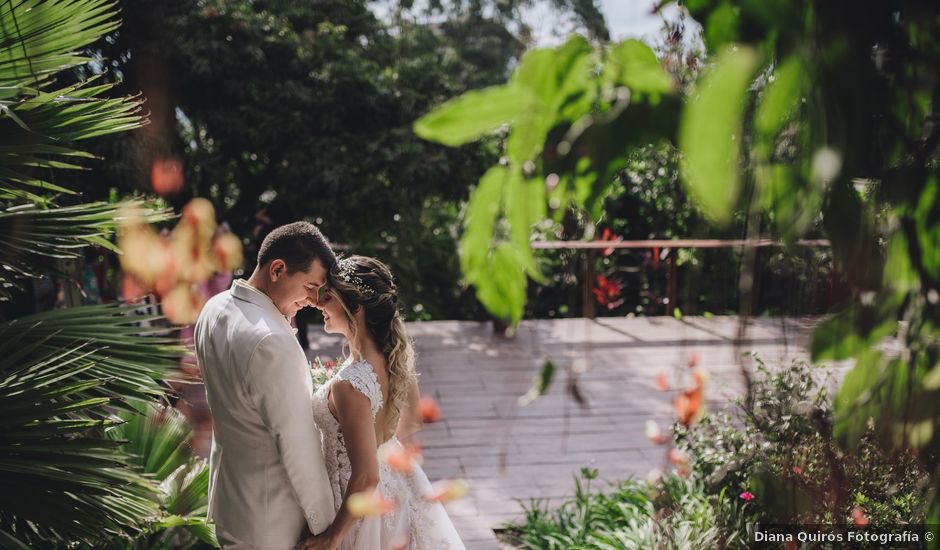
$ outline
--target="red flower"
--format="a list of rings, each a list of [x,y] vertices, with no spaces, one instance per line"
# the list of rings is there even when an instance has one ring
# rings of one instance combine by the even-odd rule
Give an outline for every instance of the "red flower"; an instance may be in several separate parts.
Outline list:
[[[794,466],[793,469],[793,473],[797,475],[801,475],[804,473],[803,472],[802,468],[798,466]]]
[[[622,292],[622,283],[613,279],[609,279],[601,274],[596,277],[596,286],[592,291],[598,303],[603,306],[607,307],[608,310],[612,310],[621,305],[624,301],[621,296]]]
[[[614,236],[609,228],[605,228],[599,238],[595,239],[595,241],[603,241],[618,242],[622,241],[622,237],[618,236]],[[614,252],[615,248],[605,248],[602,253],[604,257],[610,256]]]
[[[181,162],[175,159],[155,160],[151,168],[151,182],[154,192],[163,197],[175,195],[180,191],[184,184],[184,180]]]
[[[739,497],[744,500],[748,502],[756,498],[754,494],[748,491],[747,491],[740,493]]]
[[[655,383],[657,389],[664,392],[670,390],[670,385],[666,373],[661,373],[656,376]]]

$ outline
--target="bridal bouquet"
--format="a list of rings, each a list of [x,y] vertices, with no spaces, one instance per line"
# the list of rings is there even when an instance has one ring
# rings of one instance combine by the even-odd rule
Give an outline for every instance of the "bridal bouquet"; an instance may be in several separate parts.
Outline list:
[[[323,361],[320,357],[316,357],[311,363],[311,377],[315,391],[329,380],[334,374],[337,368],[341,363],[340,357],[334,360]]]

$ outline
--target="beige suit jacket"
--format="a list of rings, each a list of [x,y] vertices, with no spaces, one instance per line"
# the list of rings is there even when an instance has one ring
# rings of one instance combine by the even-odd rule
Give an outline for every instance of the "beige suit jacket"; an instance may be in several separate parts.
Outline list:
[[[277,550],[294,548],[307,526],[312,533],[321,533],[332,522],[335,513],[332,493],[311,408],[312,383],[308,363],[288,321],[278,310],[268,296],[241,280],[236,280],[230,289],[210,299],[201,312],[195,326],[195,346],[214,423],[210,462],[209,515],[214,518],[223,548]]]

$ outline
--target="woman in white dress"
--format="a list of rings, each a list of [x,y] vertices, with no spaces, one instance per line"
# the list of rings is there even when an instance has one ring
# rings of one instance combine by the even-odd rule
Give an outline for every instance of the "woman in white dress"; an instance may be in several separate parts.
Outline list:
[[[329,277],[327,288],[317,307],[323,311],[326,332],[344,334],[349,354],[336,375],[317,390],[313,400],[314,416],[322,435],[322,443],[337,510],[336,518],[326,532],[306,540],[302,548],[356,550],[376,550],[397,549],[422,550],[464,549],[463,545],[442,505],[425,498],[431,489],[428,479],[417,463],[408,468],[392,468],[379,457],[391,454],[404,455],[401,440],[411,436],[422,423],[417,411],[419,395],[412,347],[397,307],[397,290],[388,268],[378,260],[360,256],[353,256],[339,261]],[[370,495],[374,490],[386,502],[395,502],[394,510],[384,515],[359,518],[351,514],[347,504],[351,495]]]

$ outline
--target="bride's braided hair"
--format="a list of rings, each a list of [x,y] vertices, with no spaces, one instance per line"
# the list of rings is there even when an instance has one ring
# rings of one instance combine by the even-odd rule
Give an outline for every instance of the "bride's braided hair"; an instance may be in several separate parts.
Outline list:
[[[386,431],[394,433],[401,410],[406,404],[410,385],[416,376],[414,366],[414,351],[403,321],[399,313],[397,288],[389,270],[383,263],[373,258],[355,255],[338,261],[329,273],[328,287],[340,297],[351,333],[350,340],[356,339],[354,314],[360,306],[364,308],[365,322],[369,335],[379,347],[387,360],[389,393]]]

